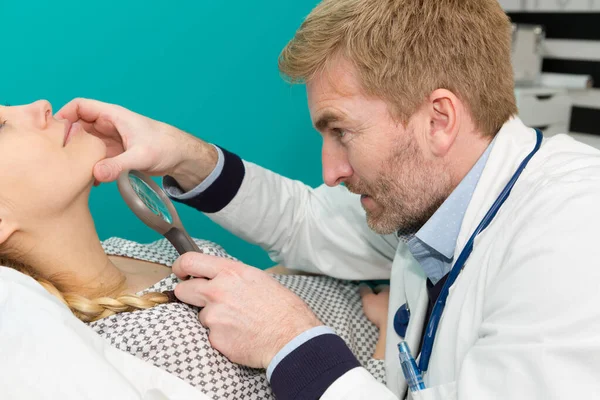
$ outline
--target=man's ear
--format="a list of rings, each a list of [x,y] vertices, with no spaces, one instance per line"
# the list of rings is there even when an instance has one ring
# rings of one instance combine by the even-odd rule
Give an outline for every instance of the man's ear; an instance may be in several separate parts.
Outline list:
[[[458,98],[451,91],[444,89],[436,89],[429,97],[429,121],[430,125],[429,129],[428,142],[432,154],[438,157],[444,157],[453,145],[459,130],[458,115],[461,104]]]
[[[12,222],[9,218],[2,218],[0,215],[0,246],[4,244],[5,244],[8,239],[17,229],[17,224]]]

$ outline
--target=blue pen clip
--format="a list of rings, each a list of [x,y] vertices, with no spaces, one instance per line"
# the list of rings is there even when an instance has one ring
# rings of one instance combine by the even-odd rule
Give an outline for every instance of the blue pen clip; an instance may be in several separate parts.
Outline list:
[[[413,392],[423,390],[426,388],[423,381],[421,372],[418,367],[415,360],[411,354],[410,349],[406,341],[401,341],[398,345],[399,354],[399,358],[402,369],[403,374],[407,382],[410,391]]]

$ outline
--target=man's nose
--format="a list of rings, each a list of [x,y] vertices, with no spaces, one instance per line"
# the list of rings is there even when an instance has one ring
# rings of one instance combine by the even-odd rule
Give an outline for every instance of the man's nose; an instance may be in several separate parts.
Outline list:
[[[329,144],[324,141],[322,152],[323,178],[325,184],[331,187],[336,186],[345,181],[353,175],[353,170],[349,163],[344,149],[340,148],[334,144]]]
[[[52,116],[52,107],[50,103],[46,100],[40,100],[30,104],[26,106],[26,113],[30,115],[36,127],[44,130],[47,126],[49,121]]]

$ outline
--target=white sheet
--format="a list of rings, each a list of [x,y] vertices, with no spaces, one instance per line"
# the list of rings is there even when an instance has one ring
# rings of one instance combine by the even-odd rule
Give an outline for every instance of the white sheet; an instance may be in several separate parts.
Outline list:
[[[209,399],[205,395],[179,379],[126,353],[112,347],[79,320],[62,304],[31,278],[8,268],[0,267],[0,396],[3,400],[12,399],[33,399],[96,400],[119,399],[168,400]]]

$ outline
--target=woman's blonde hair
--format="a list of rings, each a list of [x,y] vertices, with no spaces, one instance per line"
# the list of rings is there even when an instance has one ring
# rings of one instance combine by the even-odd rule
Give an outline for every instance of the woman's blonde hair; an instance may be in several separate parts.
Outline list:
[[[90,299],[75,293],[64,293],[60,291],[54,283],[38,274],[30,267],[20,262],[8,257],[0,255],[0,266],[5,266],[14,269],[31,277],[43,286],[46,290],[57,298],[71,310],[75,316],[84,322],[92,322],[122,312],[129,312],[141,309],[148,309],[160,304],[164,304],[169,302],[169,298],[166,294],[153,292],[145,294],[141,296],[131,295],[120,295],[114,298],[108,297],[101,297]]]
[[[507,120],[517,112],[514,91],[514,81],[511,60],[511,24],[497,0],[323,0],[307,17],[292,39],[283,50],[279,58],[279,70],[293,83],[306,82],[325,69],[331,61],[340,56],[352,62],[357,69],[362,86],[367,94],[379,97],[389,102],[397,118],[405,124],[434,90],[441,88],[450,90],[468,106],[478,129],[486,135],[494,135]]]

